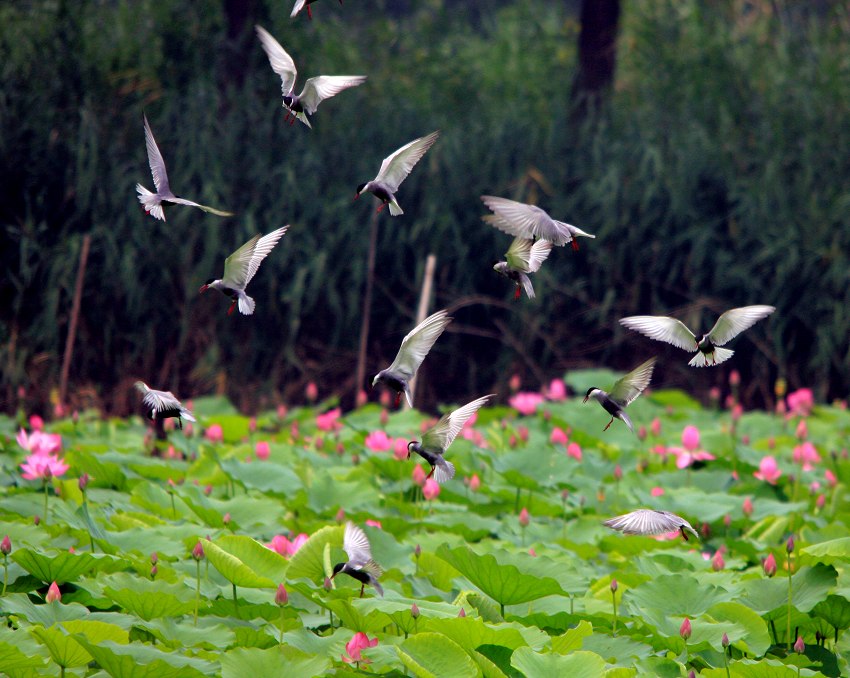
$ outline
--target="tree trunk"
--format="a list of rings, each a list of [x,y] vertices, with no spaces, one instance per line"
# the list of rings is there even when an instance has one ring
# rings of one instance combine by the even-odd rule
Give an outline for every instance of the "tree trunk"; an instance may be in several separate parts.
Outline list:
[[[619,23],[621,5],[620,0],[582,0],[580,19],[581,26],[578,49],[578,69],[572,88],[574,121],[580,122],[599,109],[606,99],[613,85],[616,65],[616,42]]]

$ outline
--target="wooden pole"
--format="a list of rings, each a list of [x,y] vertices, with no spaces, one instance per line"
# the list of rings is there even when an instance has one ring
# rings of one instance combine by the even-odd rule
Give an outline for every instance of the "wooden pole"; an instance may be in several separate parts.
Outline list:
[[[86,234],[83,238],[74,293],[70,322],[66,343],[60,379],[59,398],[59,404],[65,407],[70,366],[73,354],[74,342],[78,324],[84,278],[90,246],[91,238],[90,234]]]
[[[378,226],[378,213],[373,210],[370,221],[370,234],[367,265],[366,287],[364,295],[359,342],[359,347],[354,394],[356,403],[360,390],[364,389],[366,378],[366,358],[369,334],[376,254]]]
[[[433,283],[436,265],[436,256],[433,254],[429,254],[426,260],[425,272],[423,281],[416,319],[416,325],[424,321],[428,314]],[[415,396],[416,384],[418,378],[414,377],[409,383],[412,400]],[[406,405],[407,409],[411,406]]]

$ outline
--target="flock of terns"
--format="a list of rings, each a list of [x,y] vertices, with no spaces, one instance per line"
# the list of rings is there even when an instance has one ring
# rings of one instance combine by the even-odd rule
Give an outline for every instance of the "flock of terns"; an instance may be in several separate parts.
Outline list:
[[[554,247],[569,244],[578,251],[577,237],[596,237],[574,226],[554,219],[539,207],[485,194],[481,201],[492,212],[482,219],[497,229],[514,236],[503,261],[496,264],[493,270],[516,283],[515,300],[524,290],[528,299],[536,296],[529,275],[537,272]],[[654,339],[695,353],[688,365],[695,367],[713,366],[729,360],[734,352],[722,346],[775,310],[773,306],[755,305],[732,309],[722,314],[710,331],[699,337],[676,318],[661,316],[633,316],[620,319],[620,325]],[[366,76],[316,76],[306,81],[300,94],[295,94],[297,70],[291,57],[269,32],[257,25],[256,33],[274,71],[281,79],[285,119],[291,126],[297,119],[310,128],[309,116],[313,115],[322,101],[365,82]],[[223,277],[209,280],[198,290],[217,289],[231,299],[228,316],[238,307],[240,314],[253,315],[256,303],[245,291],[262,263],[289,228],[288,224],[264,236],[255,235],[225,260]],[[429,351],[452,320],[443,309],[426,318],[405,336],[393,363],[374,376],[372,386],[380,384],[396,392],[396,407],[403,394],[409,406],[414,406],[410,384]],[[465,424],[495,393],[476,399],[447,414],[422,435],[422,440],[408,442],[408,457],[415,452],[432,467],[427,477],[441,484],[454,478],[455,467],[443,456]],[[396,198],[399,187],[439,137],[439,130],[412,141],[385,158],[375,179],[358,186],[354,199],[369,191],[381,201],[378,212],[386,206],[393,217],[404,213]],[[148,214],[165,221],[164,202],[194,207],[222,217],[233,214],[176,196],[170,188],[164,160],[145,116],[144,125],[147,152],[156,192],[137,184],[138,199]],[[604,431],[618,418],[634,433],[633,423],[624,410],[649,386],[656,360],[653,356],[617,381],[608,392],[593,386],[586,391],[584,402],[593,397],[611,417]],[[369,541],[362,529],[349,522],[345,529],[343,546],[349,561],[335,565],[331,579],[342,571],[361,582],[361,597],[367,583],[384,595],[378,579],[383,570],[372,558]],[[657,534],[680,531],[686,541],[689,533],[699,537],[687,520],[666,511],[642,509],[605,521],[604,525],[627,534]],[[134,385],[141,393],[146,416],[152,420],[176,418],[181,429],[183,419],[194,422],[194,415],[169,391],[154,390],[140,380]],[[306,7],[310,19],[313,0],[295,0],[292,17]]]

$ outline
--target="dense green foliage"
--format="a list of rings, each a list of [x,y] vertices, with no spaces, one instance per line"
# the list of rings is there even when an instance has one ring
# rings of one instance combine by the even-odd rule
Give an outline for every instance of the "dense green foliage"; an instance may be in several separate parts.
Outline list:
[[[15,440],[19,423],[0,416],[0,536],[10,538],[0,605],[0,671],[13,678],[55,675],[136,676],[354,675],[348,644],[356,632],[366,633],[373,646],[363,650],[360,674],[504,678],[686,676],[689,670],[707,678],[847,675],[850,656],[850,529],[847,525],[850,416],[844,407],[815,407],[807,417],[706,410],[680,391],[656,391],[637,400],[630,409],[637,424],[651,429],[642,441],[618,421],[604,433],[605,414],[596,404],[574,399],[543,403],[527,417],[504,405],[485,408],[446,453],[458,472],[433,498],[416,482],[416,459],[405,460],[406,441],[419,437],[425,417],[414,410],[385,413],[373,404],[346,414],[317,417],[327,406],[264,413],[249,421],[221,398],[198,399],[193,405],[198,425],[173,433],[155,457],[141,420],[101,420],[93,413],[52,423],[68,470],[46,481],[21,477],[26,453]],[[642,506],[670,510],[690,521],[702,538],[624,536],[606,529],[601,520]],[[327,583],[334,564],[345,560],[341,542],[346,519],[364,527],[382,574],[383,598],[343,574]],[[568,384],[579,393],[589,383],[610,383],[616,375],[597,371],[568,374]],[[275,605],[277,585],[284,584],[289,598]],[[206,555],[199,563],[190,554],[199,542]],[[682,469],[686,453],[701,458]],[[81,493],[78,477],[90,476]]]
[[[139,377],[186,394],[225,389],[243,408],[274,392],[290,399],[311,378],[323,383],[322,392],[356,393],[353,373],[365,281],[371,196],[351,204],[356,185],[373,177],[383,157],[411,139],[440,128],[444,135],[399,192],[404,217],[381,214],[369,370],[389,359],[411,324],[427,252],[438,255],[435,307],[452,307],[457,321],[435,349],[424,402],[488,390],[517,369],[537,381],[563,367],[602,362],[626,368],[637,352],[665,355],[656,379],[672,384],[692,378],[683,353],[623,333],[615,319],[633,313],[674,313],[696,328],[733,304],[768,303],[779,309],[769,321],[734,345],[751,401],[770,402],[775,377],[814,387],[821,397],[845,395],[850,378],[850,230],[847,225],[850,132],[844,116],[850,97],[850,22],[840,10],[815,17],[784,10],[782,2],[704,11],[699,0],[626,3],[619,45],[617,82],[610,109],[584,125],[569,122],[569,97],[578,25],[562,2],[475,3],[419,2],[407,13],[387,13],[381,3],[319,3],[314,21],[288,19],[289,3],[264,3],[238,39],[230,39],[220,1],[73,3],[5,3],[0,9],[0,228],[0,299],[0,398],[12,410],[17,385],[41,405],[58,379],[82,234],[93,236],[71,376],[77,405],[96,403],[113,411],[127,411],[127,385]],[[500,194],[532,202],[598,236],[579,251],[556,250],[537,276],[538,301],[512,304],[506,284],[489,269],[510,240],[481,223],[480,193]],[[278,81],[252,33],[254,20],[266,26],[294,57],[302,78],[321,73],[364,73],[369,82],[322,105],[311,130],[283,125]],[[250,287],[258,308],[253,319],[225,317],[226,302],[213,293],[198,297],[199,284],[221,273],[223,258],[253,234],[286,224],[293,226]],[[136,199],[135,183],[151,186],[142,133],[142,112],[148,113],[176,194],[237,212],[227,220],[185,208],[172,208],[164,225],[144,215]],[[704,388],[724,380],[719,370],[700,374]]]

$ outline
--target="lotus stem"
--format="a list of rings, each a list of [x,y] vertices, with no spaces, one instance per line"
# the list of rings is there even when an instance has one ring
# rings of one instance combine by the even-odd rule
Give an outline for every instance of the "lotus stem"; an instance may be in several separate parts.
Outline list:
[[[49,495],[48,486],[48,482],[46,478],[43,480],[44,498],[44,525],[48,525],[48,493]]]
[[[499,604],[500,606],[500,613],[503,620],[505,619],[504,603],[500,602]]]
[[[5,596],[7,588],[8,574],[8,556],[4,553],[4,577],[2,594],[0,595]]]
[[[613,618],[613,622],[612,633],[615,638],[617,635],[617,612],[616,591],[612,591]]]
[[[280,627],[279,644],[282,648],[283,644],[284,624],[284,613],[283,606],[280,606]]]
[[[197,626],[197,622],[199,606],[200,596],[200,560],[196,559],[196,596],[194,614],[194,620],[193,622],[194,626]]]
[[[791,617],[792,595],[792,556],[790,550],[787,555],[788,563],[788,600],[787,604],[786,647],[787,650],[790,654],[791,648]]]
[[[234,609],[238,617],[238,606],[237,591],[235,583],[232,583],[232,589],[234,605]]]

